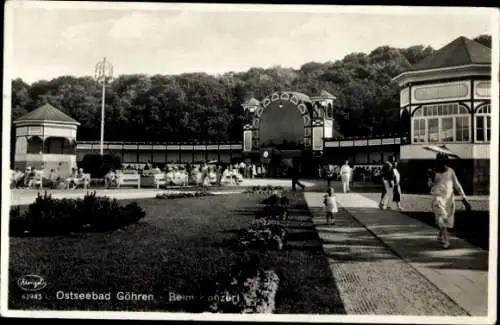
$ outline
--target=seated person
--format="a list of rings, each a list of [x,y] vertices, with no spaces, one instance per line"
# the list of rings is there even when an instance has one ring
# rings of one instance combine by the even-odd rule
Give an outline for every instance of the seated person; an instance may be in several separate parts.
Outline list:
[[[26,169],[24,183],[26,187],[31,188],[38,185],[38,186],[41,185],[43,173],[43,171],[38,171],[40,170],[32,169],[29,165]]]
[[[117,184],[116,174],[114,170],[110,170],[104,177],[105,185],[107,187],[114,186],[118,185]]]
[[[170,168],[168,168],[168,170],[165,175],[165,181],[166,186],[170,186],[174,184],[174,170]]]
[[[200,170],[200,166],[199,168],[198,166],[194,168],[192,172],[192,177],[193,183],[197,186],[201,186],[203,182],[203,175],[201,171]]]
[[[233,175],[231,166],[227,166],[229,167],[225,168],[222,174],[221,180],[221,184],[224,185],[230,185],[234,183]]]
[[[34,176],[34,173],[32,171],[30,166],[27,166],[25,170],[24,177],[24,185],[25,187],[29,187],[29,183],[30,179]]]
[[[18,188],[22,186],[24,182],[24,173],[16,169],[11,171],[11,184],[12,188]]]
[[[66,180],[67,186],[68,189],[72,189],[72,190],[76,189],[79,185],[84,185],[85,188],[85,182],[82,168],[78,169],[73,169],[73,172],[71,176]]]
[[[210,184],[213,185],[217,184],[217,174],[214,168],[210,168],[208,175],[209,181]]]
[[[44,170],[38,170],[34,169],[30,171],[28,178],[28,185],[27,183],[28,188],[31,188],[35,186],[39,186],[42,185],[43,171]]]
[[[186,171],[184,170],[177,170],[177,171],[174,175],[176,185],[181,186],[186,186],[188,182],[188,176]]]
[[[236,184],[238,185],[243,181],[243,177],[238,171],[238,169],[233,169],[232,172],[232,176],[234,179]]]
[[[59,178],[55,170],[56,169],[51,169],[46,179],[44,179],[45,181],[44,186],[45,186],[52,188],[56,188],[58,182],[58,178]],[[46,186],[45,184],[46,182]]]

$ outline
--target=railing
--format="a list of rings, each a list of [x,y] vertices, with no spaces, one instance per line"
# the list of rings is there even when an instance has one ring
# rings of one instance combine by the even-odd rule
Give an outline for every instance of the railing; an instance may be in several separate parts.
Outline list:
[[[104,141],[104,145],[110,145],[108,144],[117,145],[174,145],[229,145],[233,145],[237,144],[242,145],[242,142],[231,141],[217,142],[205,142],[199,141],[187,142],[189,141],[181,142],[167,142],[145,141]],[[100,145],[100,141],[83,141],[79,140],[76,144],[85,144]]]
[[[240,142],[201,143],[187,142],[140,142],[118,141],[106,141],[103,145],[104,149],[110,149],[119,150],[123,149],[130,150],[183,150],[236,150],[242,150],[244,145]],[[77,149],[82,150],[88,150],[99,149],[101,145],[99,141],[79,141],[77,145]]]
[[[340,137],[324,138],[324,148],[335,147],[348,147],[369,146],[400,145],[409,143],[409,135],[406,134],[402,136],[398,134],[388,134],[384,135],[366,136],[344,137]]]
[[[394,138],[398,138],[409,137],[409,133],[402,134],[402,135],[398,133],[390,133],[386,134],[381,134],[366,136],[362,136],[342,137],[328,137],[330,138],[324,137],[325,141],[331,141],[350,140],[356,140],[373,139]]]
[[[218,142],[205,142],[199,141],[187,142],[159,142],[151,141],[147,142],[143,141],[138,142],[130,141],[104,141],[104,147],[106,150],[110,146],[119,146],[123,149],[131,149],[124,146],[136,146],[138,150],[143,146],[150,146],[154,150],[166,150],[162,147],[177,147],[168,149],[175,149],[173,150],[182,149],[186,150],[193,148],[197,150],[222,150],[235,149],[233,150],[243,149],[243,143],[230,141]],[[383,135],[364,136],[346,137],[338,137],[324,138],[324,147],[346,147],[390,145],[400,145],[410,143],[410,139],[409,134],[402,135],[396,134],[387,134]],[[77,145],[77,149],[89,149],[100,148],[100,141],[78,141]]]

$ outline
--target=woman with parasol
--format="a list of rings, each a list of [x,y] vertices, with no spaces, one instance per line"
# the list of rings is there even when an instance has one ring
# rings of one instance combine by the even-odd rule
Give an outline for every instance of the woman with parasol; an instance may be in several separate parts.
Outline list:
[[[431,190],[430,192],[433,197],[432,204],[432,210],[434,214],[436,223],[439,228],[438,240],[442,245],[443,248],[449,248],[450,244],[449,232],[448,230],[454,227],[455,207],[455,201],[454,194],[455,190],[462,198],[462,201],[469,212],[471,208],[470,205],[455,172],[449,165],[449,157],[460,158],[455,154],[453,154],[450,150],[443,146],[439,147],[431,146],[427,146],[426,149],[437,153],[436,157],[434,170],[429,176],[428,184]]]

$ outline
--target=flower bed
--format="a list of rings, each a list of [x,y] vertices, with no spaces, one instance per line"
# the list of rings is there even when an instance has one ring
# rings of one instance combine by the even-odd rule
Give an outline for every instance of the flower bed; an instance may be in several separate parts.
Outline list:
[[[156,197],[158,199],[174,199],[187,198],[200,197],[211,196],[215,194],[209,192],[203,191],[198,191],[196,192],[187,192],[167,193],[157,194]]]
[[[248,249],[257,251],[276,250],[281,250],[283,249],[287,232],[285,228],[275,223],[264,218],[258,218],[250,228],[243,232],[238,241],[238,246],[243,249]]]
[[[216,289],[209,299],[208,311],[215,313],[273,313],[275,309],[275,299],[279,284],[279,278],[275,272],[271,270],[266,270],[258,269],[254,272],[250,273],[244,271],[237,275],[228,277],[228,281],[216,283]]]
[[[283,196],[276,194],[275,194],[263,201],[269,203],[261,211],[257,212],[256,217],[250,228],[244,231],[238,241],[238,245],[240,248],[258,251],[273,250],[282,250],[284,245],[287,232],[285,228],[281,226],[279,220],[285,220],[288,216],[288,210],[284,204],[289,205],[290,203],[289,199]]]
[[[270,194],[278,192],[282,192],[280,193],[286,192],[290,190],[290,188],[284,188],[281,186],[273,186],[269,185],[267,186],[254,186],[244,191],[244,193],[249,194]]]
[[[37,236],[60,235],[78,232],[93,231],[111,231],[136,222],[145,217],[145,211],[135,202],[130,203],[125,206],[120,205],[118,200],[107,197],[97,197],[95,191],[92,193],[87,193],[84,198],[72,199],[54,199],[46,191],[43,196],[39,193],[34,203],[30,204],[27,211],[21,215],[20,209],[16,207],[11,208],[10,235],[17,236],[33,235]]]
[[[277,192],[283,188],[270,186],[251,189],[261,193],[269,191],[274,194],[264,201],[268,204],[263,210],[256,214],[256,218],[248,229],[244,230],[236,242],[237,248],[244,251],[246,258],[234,268],[238,275],[225,275],[222,281],[216,282],[215,287],[211,296],[212,299],[207,307],[208,311],[216,313],[224,312],[235,313],[273,313],[275,309],[275,300],[279,284],[279,276],[272,270],[265,270],[261,268],[261,253],[270,250],[280,251],[284,247],[287,231],[278,221],[289,212],[284,206],[289,206],[290,200]]]

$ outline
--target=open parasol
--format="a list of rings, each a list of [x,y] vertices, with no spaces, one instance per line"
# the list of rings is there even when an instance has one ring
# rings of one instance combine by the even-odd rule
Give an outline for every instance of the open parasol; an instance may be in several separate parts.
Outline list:
[[[438,145],[429,145],[423,147],[425,150],[432,151],[432,152],[445,154],[451,157],[453,157],[459,159],[461,158],[456,154],[452,152],[449,148],[444,145],[436,146]]]
[[[429,146],[424,146],[423,148],[429,151],[435,152],[436,153],[440,153],[448,155],[449,157],[453,157],[459,159],[461,158],[458,155],[454,153],[448,148],[444,145],[437,146],[431,145]],[[462,201],[466,209],[466,211],[471,212],[472,210],[471,206],[467,199],[465,197],[460,201]]]

